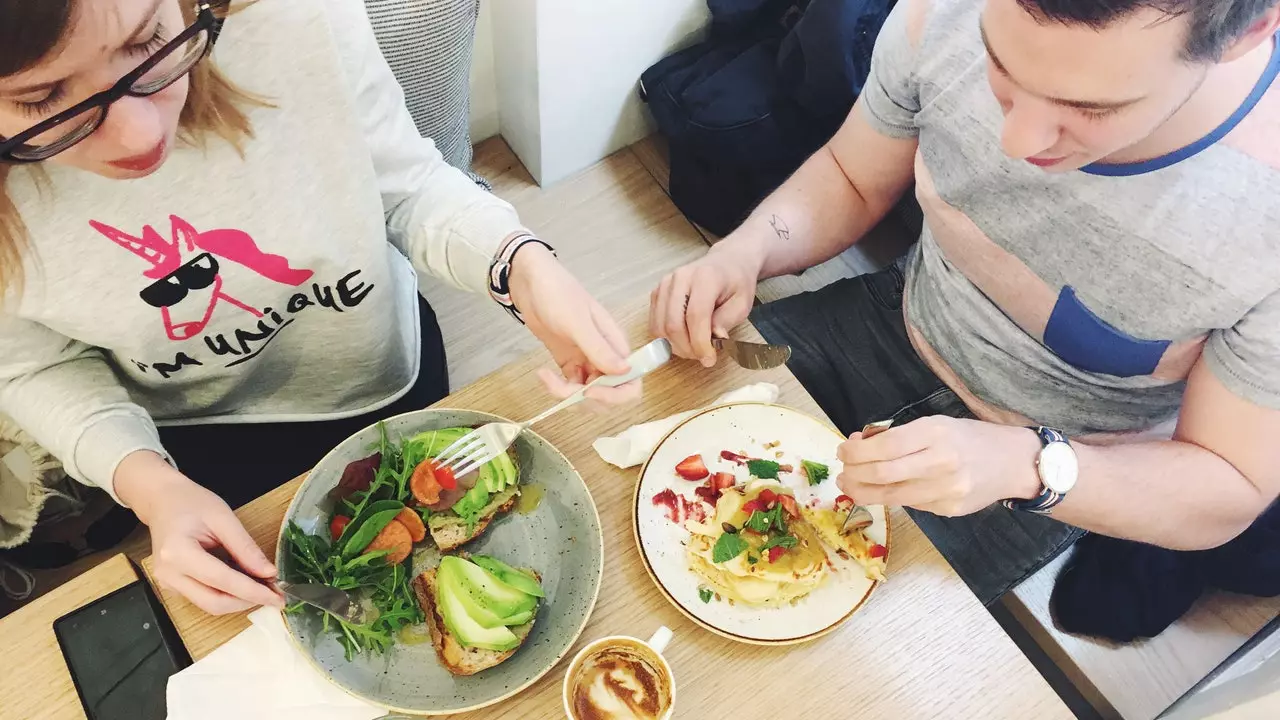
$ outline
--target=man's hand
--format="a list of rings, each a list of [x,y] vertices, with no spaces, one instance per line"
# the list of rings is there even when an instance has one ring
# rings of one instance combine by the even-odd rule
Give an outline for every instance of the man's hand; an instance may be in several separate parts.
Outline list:
[[[716,353],[711,343],[712,337],[727,337],[729,330],[746,320],[752,308],[762,260],[750,241],[736,239],[731,235],[712,248],[703,258],[688,264],[667,275],[651,294],[650,331],[656,337],[665,337],[671,342],[673,350],[679,356],[699,360],[708,368],[716,363]]]
[[[904,505],[943,516],[969,515],[1005,498],[1033,498],[1041,492],[1035,464],[1041,443],[1033,430],[972,420],[935,416],[895,427],[866,440],[857,432],[839,448],[838,456],[845,466],[837,481],[842,491],[860,504]]]
[[[241,611],[257,605],[284,606],[283,598],[258,580],[233,568],[211,553],[221,547],[239,567],[261,579],[275,579],[276,570],[224,501],[212,492],[188,479],[153,452],[140,451],[127,456],[117,470],[114,483],[117,493],[150,529],[156,578],[163,585],[176,591],[210,614],[223,614]]]
[[[548,349],[561,371],[562,377],[546,369],[538,374],[549,390],[557,396],[566,397],[601,375],[618,375],[630,371],[626,360],[629,350],[626,336],[612,317],[546,248],[533,244],[521,249],[513,261],[510,279],[511,299],[520,310],[529,329]],[[641,391],[640,381],[636,381],[616,388],[596,387],[588,391],[588,398],[609,404],[619,404],[637,399]]]

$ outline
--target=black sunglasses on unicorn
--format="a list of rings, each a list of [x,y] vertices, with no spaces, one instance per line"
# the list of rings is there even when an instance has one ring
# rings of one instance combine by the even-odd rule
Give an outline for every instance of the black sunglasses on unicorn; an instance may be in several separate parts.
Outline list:
[[[111,87],[64,111],[10,138],[0,139],[0,162],[23,164],[44,161],[70,148],[91,135],[103,124],[110,105],[127,96],[144,97],[156,94],[182,78],[209,54],[221,30],[224,20],[214,9],[225,10],[229,0],[204,0],[197,5],[197,17],[193,23]]]

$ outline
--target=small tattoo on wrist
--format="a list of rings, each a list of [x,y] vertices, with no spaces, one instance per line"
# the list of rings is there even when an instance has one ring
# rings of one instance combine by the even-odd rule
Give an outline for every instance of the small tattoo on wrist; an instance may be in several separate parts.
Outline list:
[[[778,238],[784,240],[789,240],[791,233],[787,223],[774,213],[769,222],[775,233]]]

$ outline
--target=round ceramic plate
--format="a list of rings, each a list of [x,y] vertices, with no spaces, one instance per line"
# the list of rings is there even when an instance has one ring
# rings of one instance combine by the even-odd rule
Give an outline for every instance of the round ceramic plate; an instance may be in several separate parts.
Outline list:
[[[682,459],[701,453],[710,472],[734,472],[745,481],[744,469],[719,456],[725,450],[757,458],[770,459],[799,468],[801,458],[829,465],[832,478],[812,488],[800,474],[783,473],[779,479],[795,492],[796,500],[805,505],[816,498],[828,508],[840,493],[834,479],[841,465],[835,456],[843,437],[830,426],[798,411],[783,406],[747,403],[721,406],[701,412],[678,426],[659,444],[643,468],[634,499],[634,533],[647,570],[665,596],[683,613],[704,627],[727,638],[748,643],[784,645],[808,641],[832,631],[860,608],[878,583],[868,579],[859,563],[828,553],[835,570],[816,590],[792,605],[775,608],[756,608],[715,599],[704,603],[699,596],[700,579],[688,568],[684,550],[691,533],[668,517],[668,508],[652,501],[655,495],[669,488],[692,503],[700,501],[693,491],[699,484],[682,479],[673,470]],[[870,506],[875,522],[866,532],[873,541],[889,547],[887,515],[883,506]]]
[[[597,600],[603,569],[603,538],[597,510],[581,477],[565,456],[533,432],[524,432],[516,443],[521,485],[545,488],[545,496],[531,513],[512,512],[496,520],[481,537],[461,548],[471,553],[492,555],[516,567],[530,567],[540,572],[546,597],[540,606],[531,636],[507,662],[469,677],[453,676],[440,664],[424,625],[416,628],[418,642],[398,642],[386,655],[364,655],[347,662],[334,634],[322,632],[318,610],[286,615],[288,630],[305,656],[328,678],[354,696],[390,710],[419,714],[450,714],[484,707],[520,692],[550,670],[565,655],[582,631]],[[344,441],[318,463],[292,502],[285,517],[313,533],[326,526],[332,504],[326,497],[349,462],[368,456],[378,440],[378,429],[372,425]],[[430,429],[477,425],[504,418],[468,410],[432,409],[403,414],[385,421],[388,437],[396,441]],[[413,561],[415,574],[435,566],[440,556],[434,547],[416,552]],[[283,544],[277,550],[277,563],[286,568]]]

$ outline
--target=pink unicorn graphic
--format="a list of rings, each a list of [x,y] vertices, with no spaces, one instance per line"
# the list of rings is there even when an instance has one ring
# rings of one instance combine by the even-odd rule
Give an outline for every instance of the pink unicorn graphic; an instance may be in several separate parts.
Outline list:
[[[225,303],[257,317],[263,317],[262,311],[234,297],[225,290],[218,259],[229,260],[277,283],[296,287],[310,279],[314,271],[293,268],[288,260],[281,256],[263,252],[249,234],[236,229],[217,229],[200,232],[182,218],[171,214],[171,237],[167,241],[150,225],[144,225],[141,237],[136,237],[100,222],[91,220],[90,225],[101,234],[149,263],[151,267],[143,272],[144,277],[155,281],[138,293],[143,301],[160,310],[167,336],[174,341],[187,340],[200,334],[206,327],[219,303]]]

